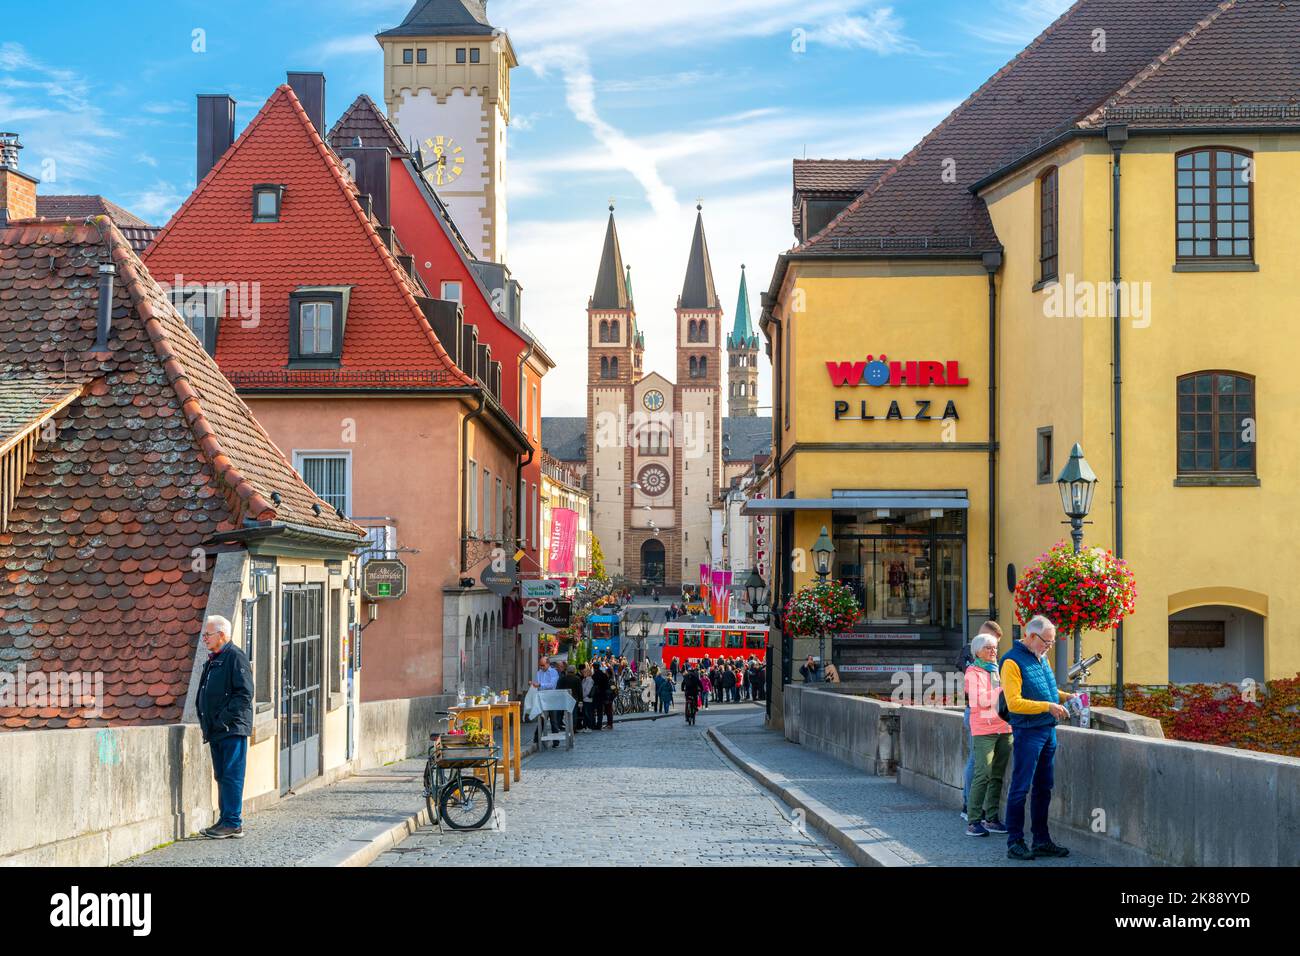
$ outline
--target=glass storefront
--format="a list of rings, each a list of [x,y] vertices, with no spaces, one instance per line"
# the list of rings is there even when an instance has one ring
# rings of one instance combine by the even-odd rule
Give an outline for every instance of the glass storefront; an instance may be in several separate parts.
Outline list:
[[[852,588],[863,611],[862,624],[869,630],[912,629],[962,633],[965,604],[965,510],[899,510],[864,512],[833,512],[832,538],[836,548],[832,576]]]

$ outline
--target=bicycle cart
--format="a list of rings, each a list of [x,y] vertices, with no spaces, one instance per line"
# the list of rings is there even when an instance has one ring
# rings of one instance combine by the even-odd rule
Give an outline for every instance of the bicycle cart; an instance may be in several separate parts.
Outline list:
[[[481,828],[491,819],[494,811],[497,769],[501,754],[498,746],[472,746],[460,743],[453,735],[430,734],[430,741],[424,774],[424,795],[431,823],[441,828],[444,821],[451,829],[466,830]],[[488,778],[487,784],[475,774],[481,773]]]

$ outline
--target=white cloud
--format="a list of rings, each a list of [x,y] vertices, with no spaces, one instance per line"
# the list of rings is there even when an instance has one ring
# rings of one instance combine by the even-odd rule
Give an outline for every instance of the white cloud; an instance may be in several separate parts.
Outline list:
[[[992,13],[976,23],[962,23],[962,27],[966,32],[980,40],[996,47],[1017,51],[1024,47],[1072,5],[1073,0],[995,0]]]
[[[165,223],[185,199],[188,192],[181,192],[171,183],[158,179],[150,186],[132,195],[126,205],[129,210],[144,219],[157,224]]]

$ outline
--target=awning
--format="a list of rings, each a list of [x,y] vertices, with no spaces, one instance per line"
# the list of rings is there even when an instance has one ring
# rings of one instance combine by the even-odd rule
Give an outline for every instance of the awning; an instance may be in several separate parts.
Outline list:
[[[524,614],[520,628],[521,632],[526,635],[534,635],[543,633],[548,634],[558,634],[558,629],[546,624],[538,619]]]
[[[744,502],[741,509],[742,514],[779,514],[809,510],[850,511],[897,510],[969,510],[969,501],[965,492],[935,491],[899,491],[836,493],[830,498],[778,498],[750,499]]]

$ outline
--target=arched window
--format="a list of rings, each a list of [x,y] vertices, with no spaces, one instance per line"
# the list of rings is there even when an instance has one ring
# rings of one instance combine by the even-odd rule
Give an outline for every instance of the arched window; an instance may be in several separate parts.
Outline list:
[[[616,319],[611,321],[610,326],[610,336],[609,341],[614,342],[619,342],[621,339],[621,333],[620,322]]]
[[[617,356],[610,359],[610,378],[617,378],[619,374],[619,362]]]
[[[697,359],[693,356],[689,358],[689,376],[693,378],[698,376]]]
[[[1237,372],[1214,370],[1195,372],[1180,376],[1177,381],[1178,474],[1183,475],[1229,474],[1252,475],[1256,473],[1256,427],[1254,377]]]
[[[707,320],[699,320],[697,327],[697,341],[704,343],[709,341]]]
[[[609,325],[608,321],[602,319],[599,324],[599,333],[598,340],[603,343],[610,341],[609,329]]]
[[[1058,269],[1059,208],[1058,197],[1058,167],[1052,167],[1042,173],[1038,179],[1039,205],[1039,281],[1044,282],[1057,278]]]
[[[699,360],[699,377],[707,377],[708,371],[708,361],[707,357],[701,357]]]
[[[600,374],[601,378],[609,378],[609,361],[607,357],[601,357],[600,362]]]
[[[1249,152],[1223,148],[1201,148],[1176,154],[1177,242],[1178,260],[1231,259],[1253,261],[1253,159]]]

